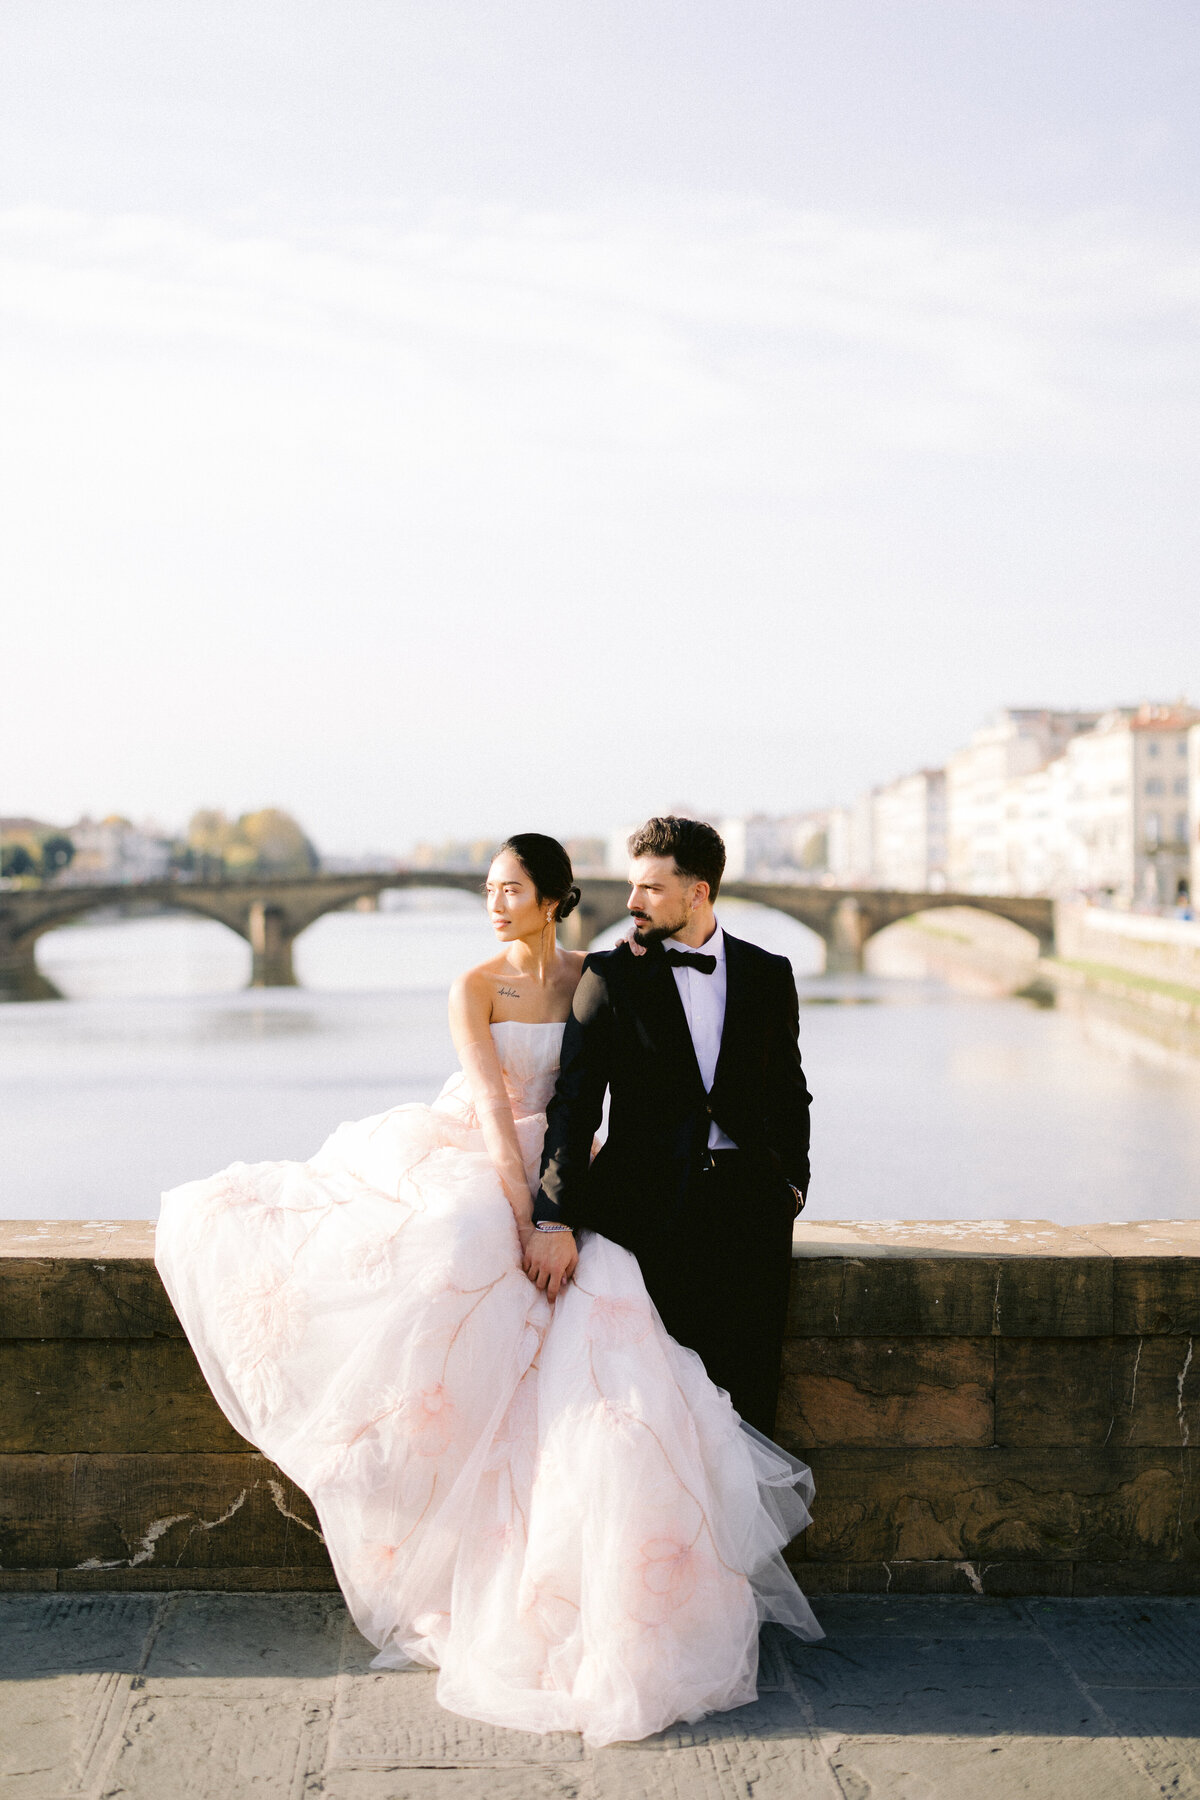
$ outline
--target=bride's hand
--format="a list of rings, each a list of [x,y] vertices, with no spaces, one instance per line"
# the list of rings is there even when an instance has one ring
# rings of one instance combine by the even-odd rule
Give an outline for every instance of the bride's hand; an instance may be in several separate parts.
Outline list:
[[[524,1270],[538,1288],[544,1291],[552,1304],[573,1276],[578,1260],[578,1248],[572,1231],[539,1232],[535,1229],[526,1250]]]

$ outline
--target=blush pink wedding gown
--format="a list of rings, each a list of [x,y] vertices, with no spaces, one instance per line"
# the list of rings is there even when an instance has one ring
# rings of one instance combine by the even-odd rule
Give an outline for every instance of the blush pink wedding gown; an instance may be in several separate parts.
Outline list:
[[[452,1711],[522,1731],[580,1731],[590,1746],[635,1738],[755,1699],[759,1621],[773,1619],[806,1639],[823,1635],[780,1552],[808,1521],[809,1471],[741,1422],[694,1354],[666,1335],[631,1253],[594,1233],[583,1238],[576,1278],[553,1308],[523,1275],[513,1216],[484,1147],[464,1076],[454,1075],[431,1106],[410,1104],[338,1129],[309,1163],[242,1164],[165,1194],[157,1234],[156,1263],[209,1384],[229,1421],[312,1497],[347,1605],[383,1668],[437,1667],[439,1701]],[[492,1027],[531,1181],[536,1176],[563,1026],[507,1023]]]

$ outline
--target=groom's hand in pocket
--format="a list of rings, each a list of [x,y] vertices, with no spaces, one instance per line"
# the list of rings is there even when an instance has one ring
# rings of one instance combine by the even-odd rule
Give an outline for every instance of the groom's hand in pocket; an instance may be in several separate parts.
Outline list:
[[[548,1299],[553,1303],[561,1290],[572,1279],[578,1260],[578,1249],[573,1232],[567,1231],[540,1232],[535,1230],[527,1247],[524,1264],[525,1272],[538,1288],[546,1293]]]

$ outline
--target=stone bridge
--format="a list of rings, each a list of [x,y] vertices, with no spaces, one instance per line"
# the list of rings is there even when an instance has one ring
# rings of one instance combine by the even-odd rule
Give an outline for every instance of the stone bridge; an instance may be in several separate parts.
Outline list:
[[[21,998],[53,997],[55,990],[37,968],[34,946],[42,935],[98,910],[136,905],[186,910],[221,922],[251,945],[253,986],[293,986],[292,947],[296,937],[319,917],[393,889],[442,887],[480,894],[483,877],[477,872],[425,869],[239,881],[165,881],[102,886],[60,885],[0,889],[0,991]],[[1054,903],[1047,898],[832,888],[734,881],[722,885],[724,896],[756,902],[784,913],[818,933],[826,945],[826,967],[834,972],[861,969],[864,945],[877,932],[915,914],[952,906],[967,906],[1003,917],[1034,935],[1043,954],[1053,953],[1055,941]],[[627,882],[617,877],[582,877],[580,905],[563,926],[566,947],[585,948],[600,932],[626,918]]]

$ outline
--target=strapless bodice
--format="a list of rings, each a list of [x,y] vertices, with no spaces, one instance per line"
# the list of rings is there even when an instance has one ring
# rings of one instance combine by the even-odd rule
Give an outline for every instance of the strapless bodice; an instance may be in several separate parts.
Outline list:
[[[491,1028],[491,1040],[495,1043],[510,1101],[523,1112],[544,1112],[558,1077],[558,1062],[563,1044],[564,1024],[527,1024],[519,1019],[505,1019]]]
[[[554,1090],[559,1067],[561,1047],[565,1026],[559,1022],[532,1024],[516,1021],[506,1021],[491,1025],[491,1030],[510,1100],[517,1114],[543,1113]]]
[[[556,1086],[564,1024],[556,1022],[534,1024],[516,1021],[504,1021],[490,1027],[509,1098],[517,1119],[543,1114]],[[457,1114],[475,1124],[473,1103],[465,1075],[460,1069],[449,1078],[434,1104],[438,1110]]]

